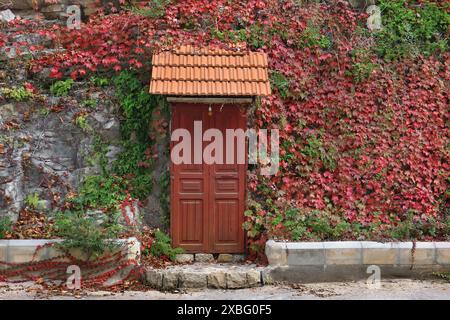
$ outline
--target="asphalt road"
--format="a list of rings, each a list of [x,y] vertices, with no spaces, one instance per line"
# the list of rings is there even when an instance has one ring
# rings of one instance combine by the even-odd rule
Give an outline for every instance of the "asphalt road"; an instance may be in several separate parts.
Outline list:
[[[96,299],[121,300],[125,299],[136,300],[147,300],[170,299],[181,300],[185,299],[204,300],[213,300],[217,299],[236,300],[252,299],[259,300],[286,300],[290,299],[303,300],[321,299],[348,300],[386,299],[391,300],[440,299],[450,300],[450,283],[438,280],[429,280],[423,281],[402,279],[382,281],[380,288],[369,287],[363,282],[329,283],[308,284],[291,286],[283,285],[237,290],[209,290],[165,293],[157,291],[128,291],[121,293],[112,293],[105,291],[88,292],[84,291],[75,294],[69,291],[62,293],[46,292],[41,286],[31,283],[15,284],[0,283],[0,300],[7,299],[11,300],[60,299],[74,299],[85,300]]]

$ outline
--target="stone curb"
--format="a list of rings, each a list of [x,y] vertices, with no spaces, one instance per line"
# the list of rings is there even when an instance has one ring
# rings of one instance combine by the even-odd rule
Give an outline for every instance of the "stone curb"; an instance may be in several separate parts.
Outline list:
[[[188,265],[173,268],[161,269],[148,268],[143,279],[144,283],[153,288],[158,290],[167,291],[179,289],[203,289],[207,288],[214,289],[238,289],[256,287],[271,284],[272,280],[270,276],[267,268],[244,268],[240,269],[226,268],[218,268],[207,266],[203,268],[193,269]]]
[[[271,240],[266,243],[265,253],[272,268],[271,275],[274,280],[279,281],[312,282],[319,281],[338,281],[368,279],[367,267],[374,265],[380,267],[381,277],[423,277],[435,272],[450,270],[450,242],[416,242],[414,247],[413,242],[395,242],[385,243],[366,241],[305,242],[276,242]]]

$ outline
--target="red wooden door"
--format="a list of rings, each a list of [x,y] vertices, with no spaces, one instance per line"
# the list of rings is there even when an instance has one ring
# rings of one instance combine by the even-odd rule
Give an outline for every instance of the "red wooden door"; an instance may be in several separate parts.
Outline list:
[[[226,163],[227,129],[246,129],[246,122],[245,109],[235,105],[211,106],[211,112],[208,110],[209,106],[194,104],[172,104],[172,131],[181,128],[187,129],[191,134],[192,139],[191,148],[192,162],[196,152],[194,142],[194,121],[202,121],[202,136],[205,131],[212,128],[221,131],[223,138],[223,164],[206,164],[203,155],[204,149],[211,141],[202,142],[201,159],[201,164],[179,164],[171,163],[171,235],[174,246],[181,247],[190,252],[237,253],[244,252],[244,231],[242,227],[245,197],[246,149],[244,145],[244,155],[239,160],[244,159],[244,163],[238,162],[238,146],[242,147],[242,140],[234,139],[234,159],[228,159],[230,163]],[[177,142],[172,142],[171,149]]]

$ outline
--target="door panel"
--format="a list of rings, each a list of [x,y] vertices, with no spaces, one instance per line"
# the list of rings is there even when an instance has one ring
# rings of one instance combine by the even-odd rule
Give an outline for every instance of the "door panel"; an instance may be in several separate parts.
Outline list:
[[[239,142],[235,138],[234,149],[234,164],[184,164],[176,165],[171,162],[171,229],[173,245],[181,247],[190,252],[239,253],[244,252],[244,232],[242,228],[244,207],[246,163],[237,164],[237,154],[236,150]],[[180,104],[173,104],[172,109],[172,130],[179,128],[186,128],[193,137],[194,127],[194,121],[201,120],[203,132],[210,128],[218,129],[223,133],[224,161],[226,153],[226,129],[246,128],[246,122],[245,111],[234,105],[212,107],[212,114],[208,114],[208,106],[204,105]],[[191,146],[192,158],[194,154],[194,143]],[[202,142],[203,148],[211,142]]]
[[[202,227],[203,215],[203,205],[202,200],[180,200],[180,211],[184,213],[181,216],[182,222],[181,224],[182,230],[180,239],[181,243],[188,244],[201,244],[204,238],[203,233]]]
[[[181,247],[188,251],[205,251],[208,247],[208,196],[205,187],[207,185],[208,175],[207,167],[201,164],[186,164],[174,165],[172,162],[171,167],[171,227],[172,239],[174,246]],[[172,113],[172,130],[179,128],[187,129],[193,137],[194,127],[194,121],[201,121],[206,124],[207,119],[203,109],[198,106],[191,106],[188,113],[178,108],[173,108]],[[194,151],[194,144],[191,142],[191,154],[193,157]]]
[[[226,199],[216,200],[215,205],[216,221],[215,226],[216,228],[215,241],[222,245],[232,245],[236,244],[239,240],[238,230],[239,230],[237,215],[233,213],[238,210],[239,205],[237,200],[233,199],[225,200]]]
[[[211,184],[210,195],[210,200],[213,204],[212,208],[212,224],[216,227],[212,241],[212,250],[215,252],[232,252],[237,249],[244,249],[244,232],[242,228],[243,221],[245,185],[245,172],[246,164],[237,164],[237,158],[238,141],[234,138],[233,149],[234,151],[233,164],[226,164],[226,151],[227,148],[226,129],[245,129],[246,125],[245,113],[237,106],[228,106],[214,107],[211,127],[219,129],[222,133],[224,137],[224,164],[213,164],[209,166]]]

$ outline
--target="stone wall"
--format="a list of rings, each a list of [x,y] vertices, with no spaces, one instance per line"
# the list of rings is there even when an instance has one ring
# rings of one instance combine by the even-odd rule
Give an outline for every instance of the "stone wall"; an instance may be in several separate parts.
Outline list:
[[[48,212],[59,209],[66,195],[71,192],[77,192],[80,184],[86,176],[101,173],[98,146],[98,137],[106,150],[105,156],[110,165],[121,151],[120,109],[113,86],[99,88],[86,79],[75,82],[67,95],[60,97],[53,95],[48,89],[50,68],[45,68],[37,74],[29,72],[26,47],[20,47],[21,51],[15,52],[13,42],[23,42],[44,48],[32,54],[36,56],[57,50],[51,40],[44,36],[35,34],[17,33],[17,27],[11,26],[1,30],[10,36],[9,41],[0,50],[0,89],[20,88],[25,83],[32,83],[38,90],[37,95],[27,101],[18,101],[6,98],[0,91],[0,217],[9,216],[14,222],[18,217],[20,211],[27,206],[27,197],[36,195],[39,200],[39,207]],[[158,155],[156,167],[152,169],[154,184],[153,191],[148,198],[143,201],[144,206],[140,211],[146,223],[154,227],[163,227],[161,220],[165,210],[161,206],[160,178],[167,173],[169,161],[168,136],[158,135],[157,131],[169,125],[163,110],[166,106],[162,105],[154,109],[154,125],[150,129],[149,135],[155,138]],[[88,127],[84,129],[75,121],[80,114],[85,115]],[[95,101],[95,107],[83,105],[87,101]]]
[[[25,42],[32,45],[45,47],[40,51],[33,54],[40,54],[54,50],[51,40],[42,35],[30,34],[16,34],[17,30],[12,26],[5,30],[6,34],[13,35],[0,51],[0,89],[20,88],[26,82],[33,83],[36,88],[41,87],[35,97],[26,101],[17,101],[13,99],[6,99],[0,92],[0,217],[9,216],[13,221],[17,219],[19,213],[26,205],[27,196],[37,195],[40,208],[50,210],[59,208],[68,192],[76,192],[80,183],[86,175],[100,173],[100,165],[96,155],[96,138],[100,137],[107,149],[106,157],[110,163],[115,159],[120,150],[120,112],[113,88],[98,88],[90,84],[88,79],[75,82],[67,96],[55,96],[48,91],[50,70],[46,68],[36,74],[29,72],[25,48],[21,53],[15,53],[13,42]],[[76,122],[76,118],[81,114],[85,114],[89,129],[81,128]],[[95,100],[95,108],[86,107],[82,102]]]
[[[120,150],[120,125],[118,117],[118,105],[114,103],[114,94],[113,90],[94,91],[81,83],[77,83],[73,89],[73,96],[67,97],[43,96],[41,101],[17,102],[0,100],[0,136],[2,147],[2,156],[0,160],[0,216],[8,215],[15,221],[20,210],[24,207],[27,196],[37,194],[44,208],[51,209],[58,206],[66,194],[77,190],[80,183],[85,175],[99,173],[100,169],[99,165],[95,160],[95,136],[90,132],[86,132],[75,123],[75,119],[79,113],[83,111],[82,101],[92,99],[98,102],[96,110],[90,113],[87,118],[89,125],[102,139],[108,145],[106,156],[111,163]],[[9,77],[0,81],[0,87],[11,87],[22,81],[13,80]],[[16,126],[15,130],[7,128],[12,125]]]

